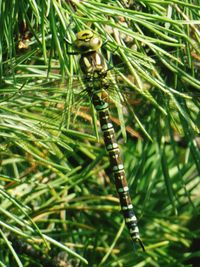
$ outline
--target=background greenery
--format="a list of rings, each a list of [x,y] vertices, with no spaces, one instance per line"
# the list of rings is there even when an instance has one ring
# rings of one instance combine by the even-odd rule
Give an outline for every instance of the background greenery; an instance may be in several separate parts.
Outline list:
[[[61,266],[64,260],[66,266],[84,266],[87,260],[89,266],[198,266],[200,255],[198,244],[199,239],[199,176],[200,172],[199,133],[199,88],[200,32],[199,25],[200,1],[147,1],[55,1],[22,1],[0,1],[0,85],[0,161],[0,201],[0,266]],[[105,43],[101,51],[107,60],[111,80],[117,80],[109,90],[112,119],[116,129],[123,156],[125,168],[142,238],[146,248],[145,254],[140,248],[134,248],[123,222],[115,189],[110,174],[108,158],[104,149],[102,137],[98,133],[98,122],[89,100],[84,91],[84,85],[78,65],[78,56],[70,55],[67,51],[74,51],[70,43],[74,41],[76,32],[88,28],[100,35]]]

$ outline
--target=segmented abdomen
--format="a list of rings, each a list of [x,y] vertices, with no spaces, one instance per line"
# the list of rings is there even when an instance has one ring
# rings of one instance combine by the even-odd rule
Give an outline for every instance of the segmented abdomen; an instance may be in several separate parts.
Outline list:
[[[114,128],[109,115],[108,103],[101,99],[99,95],[94,93],[92,97],[93,105],[94,103],[95,108],[99,114],[100,123],[104,138],[106,149],[109,153],[110,163],[115,182],[116,188],[119,196],[122,212],[125,219],[126,224],[129,230],[131,237],[133,241],[138,241],[141,243],[140,239],[139,230],[137,226],[137,220],[133,208],[129,192],[129,190],[126,178],[123,164],[121,159],[120,152],[118,145],[116,141]]]

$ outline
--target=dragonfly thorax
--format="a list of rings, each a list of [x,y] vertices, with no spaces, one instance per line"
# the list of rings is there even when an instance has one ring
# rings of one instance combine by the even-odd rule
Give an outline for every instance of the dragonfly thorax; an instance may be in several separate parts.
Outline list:
[[[80,67],[83,73],[87,75],[90,73],[98,73],[100,76],[103,72],[104,74],[107,70],[107,66],[105,61],[102,55],[101,54],[94,51],[90,51],[92,52],[89,52],[82,54],[79,62],[80,63]]]
[[[107,78],[106,80],[107,72],[107,66],[105,61],[103,57],[100,53],[93,51],[82,54],[80,60],[80,66],[82,71],[85,75],[87,80],[87,88],[91,88],[88,90],[93,91],[99,91],[108,87]]]

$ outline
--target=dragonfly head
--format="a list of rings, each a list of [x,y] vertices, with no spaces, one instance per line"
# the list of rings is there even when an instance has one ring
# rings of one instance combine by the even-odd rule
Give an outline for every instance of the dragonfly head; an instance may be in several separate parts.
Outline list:
[[[86,53],[92,51],[98,51],[102,45],[102,39],[98,36],[94,34],[91,30],[82,30],[76,34],[76,39],[74,43],[74,45],[75,49],[81,53]]]

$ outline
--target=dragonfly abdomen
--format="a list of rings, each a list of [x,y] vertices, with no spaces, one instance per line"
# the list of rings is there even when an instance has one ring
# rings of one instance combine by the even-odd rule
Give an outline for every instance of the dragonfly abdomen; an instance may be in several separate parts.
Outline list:
[[[125,219],[125,222],[128,228],[133,241],[137,241],[140,240],[139,230],[137,226],[137,220],[133,208],[129,192],[129,190],[123,164],[120,153],[119,147],[116,141],[114,128],[110,118],[110,116],[108,108],[108,104],[101,99],[97,94],[93,98],[93,103],[96,109],[99,114],[99,118],[102,132],[103,132],[104,140],[106,149],[109,155],[110,163],[113,175],[115,182],[116,189],[118,193],[122,212]]]

